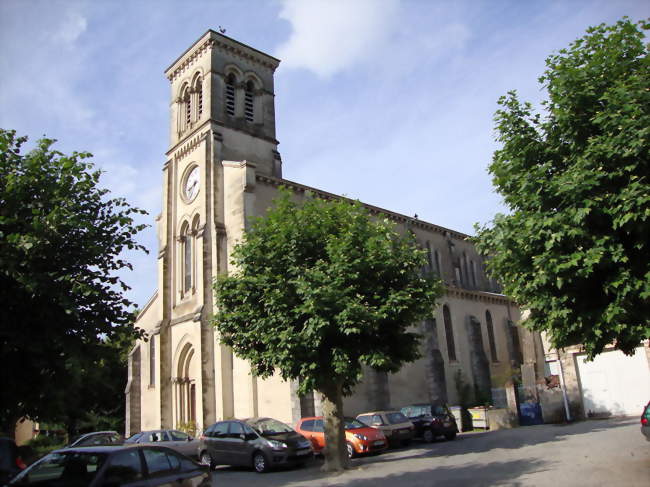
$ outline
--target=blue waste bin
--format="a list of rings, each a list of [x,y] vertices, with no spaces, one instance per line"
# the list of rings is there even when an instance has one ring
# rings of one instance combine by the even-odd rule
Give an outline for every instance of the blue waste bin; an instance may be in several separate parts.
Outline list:
[[[520,404],[519,408],[520,424],[521,426],[525,426],[543,424],[543,420],[541,408],[540,404],[536,402],[525,402]]]

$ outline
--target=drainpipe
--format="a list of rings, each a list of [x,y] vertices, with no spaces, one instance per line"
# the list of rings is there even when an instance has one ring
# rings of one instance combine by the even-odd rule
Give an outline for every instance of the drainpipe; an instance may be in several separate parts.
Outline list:
[[[559,369],[560,374],[559,374],[561,389],[562,390],[564,406],[565,410],[565,414],[567,422],[573,421],[572,420],[569,408],[564,378],[563,368],[559,351],[556,347],[556,352]]]

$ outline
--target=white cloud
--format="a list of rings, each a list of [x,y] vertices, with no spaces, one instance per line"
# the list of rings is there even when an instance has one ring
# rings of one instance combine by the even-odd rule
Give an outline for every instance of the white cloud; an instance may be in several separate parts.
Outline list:
[[[67,44],[72,44],[87,30],[87,22],[86,18],[77,12],[69,11],[68,12],[62,24],[53,37],[55,41],[58,41]]]
[[[398,0],[283,0],[283,7],[279,16],[291,23],[293,31],[288,41],[279,47],[276,54],[283,60],[283,66],[307,69],[322,77],[328,77],[371,55],[390,34],[396,25],[398,5]]]

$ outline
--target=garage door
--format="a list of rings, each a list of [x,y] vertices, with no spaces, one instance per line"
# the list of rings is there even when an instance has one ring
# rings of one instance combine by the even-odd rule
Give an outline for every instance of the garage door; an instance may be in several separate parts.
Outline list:
[[[585,415],[589,413],[619,415],[639,416],[650,398],[650,369],[644,348],[639,346],[633,356],[627,356],[619,351],[611,351],[600,354],[591,362],[586,361],[584,355],[577,355],[576,358],[582,390]]]

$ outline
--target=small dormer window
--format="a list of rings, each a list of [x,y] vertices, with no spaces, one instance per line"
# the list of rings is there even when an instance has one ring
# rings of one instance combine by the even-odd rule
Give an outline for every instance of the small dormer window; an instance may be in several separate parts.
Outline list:
[[[252,81],[247,81],[245,89],[245,100],[244,109],[245,117],[248,122],[254,122],[254,95],[255,87]]]
[[[225,95],[225,107],[227,115],[231,116],[231,117],[235,116],[235,90],[236,80],[235,75],[231,74],[226,78]]]

